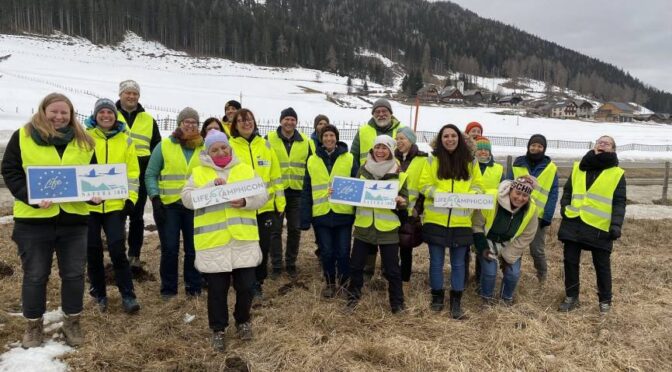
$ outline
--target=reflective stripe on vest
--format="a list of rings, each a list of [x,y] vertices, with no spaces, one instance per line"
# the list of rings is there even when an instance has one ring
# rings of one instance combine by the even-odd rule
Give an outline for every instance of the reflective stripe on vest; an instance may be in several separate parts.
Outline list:
[[[245,241],[258,241],[259,237],[255,210],[248,210],[241,208],[231,208],[229,202],[195,210],[194,217],[194,242],[195,250],[200,251],[225,246],[233,239]],[[227,183],[233,183],[252,179],[257,176],[254,171],[248,164],[238,163],[230,171]],[[198,166],[193,169],[194,185],[200,188],[217,178],[218,174],[214,169],[203,166]]]
[[[286,201],[284,195],[284,190],[281,177],[281,171],[277,158],[268,141],[259,136],[255,136],[250,143],[242,137],[234,137],[230,139],[230,144],[236,155],[241,162],[251,166],[267,185],[268,193],[268,201],[256,212],[261,213],[272,211],[284,211]]]
[[[572,172],[572,191],[571,204],[565,207],[565,217],[572,218],[580,217],[583,222],[602,231],[608,232],[610,227],[614,192],[621,178],[624,174],[624,170],[619,167],[614,167],[603,170],[593,183],[590,188],[586,191],[586,172],[579,169],[579,162],[575,162]]]
[[[150,147],[151,139],[153,132],[153,126],[154,120],[151,115],[145,112],[141,112],[137,114],[131,127],[127,122],[121,112],[118,112],[117,119],[122,122],[126,123],[126,129],[130,132],[130,136],[136,148],[136,153],[138,157],[150,156],[151,154]]]
[[[181,145],[172,141],[170,137],[161,141],[161,149],[164,161],[164,165],[160,173],[158,185],[159,185],[159,193],[161,200],[164,204],[170,204],[180,200],[180,194],[193,169],[200,165],[199,153],[205,148],[201,145],[195,149],[188,164],[184,155]]]
[[[303,190],[303,181],[305,174],[306,162],[309,154],[310,144],[308,137],[301,133],[299,134],[303,140],[293,142],[288,156],[285,145],[283,141],[279,136],[276,130],[268,133],[268,139],[280,163],[283,185],[284,189]]]
[[[361,126],[358,132],[359,136],[359,153],[360,151],[359,158],[360,166],[363,165],[366,160],[369,150],[372,150],[375,139],[378,135],[377,130],[367,123]],[[395,139],[398,129],[403,126],[397,121],[393,117],[392,122],[393,127],[391,137]]]
[[[417,200],[420,193],[418,189],[418,184],[421,172],[427,162],[428,157],[420,156],[416,156],[411,162],[405,172],[407,175],[407,186],[409,197],[409,203],[408,210],[409,216],[412,215]]]
[[[354,207],[349,205],[328,202],[328,190],[335,176],[346,177],[350,177],[354,158],[351,153],[347,152],[338,156],[329,175],[328,171],[323,159],[316,155],[311,155],[308,160],[307,167],[311,180],[312,194],[313,201],[312,210],[312,216],[313,218],[327,214],[330,210],[336,213],[343,214],[354,214]]]
[[[495,163],[491,166],[486,166],[485,171],[482,175],[482,181],[486,190],[494,189],[497,190],[502,178],[503,170],[503,165]],[[480,171],[480,165],[479,168]]]
[[[473,209],[434,207],[434,194],[441,192],[478,194],[481,190],[472,184],[474,172],[480,172],[477,163],[473,162],[468,166],[470,177],[468,180],[456,180],[452,179],[444,180],[435,177],[435,184],[421,186],[420,190],[426,197],[424,203],[424,223],[431,223],[445,227],[472,227],[471,217]],[[438,175],[439,159],[428,160],[429,165],[423,169],[423,172],[430,172],[434,175]]]
[[[41,146],[37,144],[27,132],[23,126],[19,131],[19,144],[23,169],[27,173],[27,166],[50,166],[73,165],[89,165],[94,149],[88,150],[79,147],[76,141],[72,140],[67,146],[61,159],[55,146]],[[15,198],[13,209],[13,213],[14,217],[23,218],[47,218],[57,216],[61,209],[67,213],[81,215],[88,215],[89,211],[86,202],[76,202],[54,203],[48,208],[34,208]]]
[[[545,207],[557,172],[557,167],[554,162],[549,162],[546,167],[537,178],[538,186],[532,191],[531,197],[535,200],[538,210],[538,215],[540,219],[543,216]],[[529,170],[525,167],[515,166],[511,169],[513,170],[514,179],[525,175],[529,175]]]
[[[391,209],[356,207],[354,225],[363,228],[371,226],[373,224],[377,230],[382,232],[391,231],[399,227],[400,223],[398,216]],[[401,173],[399,176],[399,188],[401,188],[406,179],[405,173]]]

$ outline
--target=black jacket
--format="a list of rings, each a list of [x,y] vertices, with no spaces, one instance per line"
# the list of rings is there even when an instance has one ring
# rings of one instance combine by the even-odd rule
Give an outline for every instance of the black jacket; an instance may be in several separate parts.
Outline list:
[[[562,221],[558,233],[558,240],[565,242],[576,242],[595,248],[611,251],[613,247],[613,241],[619,238],[621,234],[621,228],[624,220],[626,205],[626,178],[622,176],[614,192],[612,203],[611,225],[608,232],[602,231],[583,222],[580,217],[572,218],[565,217],[565,207],[571,204],[572,188],[572,180],[571,175],[565,184],[562,197],[560,202]],[[586,190],[590,187],[603,170],[619,165],[616,154],[610,155],[603,154],[595,155],[591,149],[584,157],[580,164],[580,169],[586,172]]]

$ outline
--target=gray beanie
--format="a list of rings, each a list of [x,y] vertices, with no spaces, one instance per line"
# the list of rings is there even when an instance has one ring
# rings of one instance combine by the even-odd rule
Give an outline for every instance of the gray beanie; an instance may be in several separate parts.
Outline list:
[[[384,98],[380,98],[374,102],[372,109],[372,115],[378,107],[383,107],[387,108],[390,112],[391,113],[393,112],[391,106],[390,102],[386,99]]]
[[[133,90],[140,94],[140,89],[139,85],[136,81],[132,80],[128,80],[122,81],[119,85],[119,95],[120,95],[125,91],[129,90]]]
[[[97,118],[97,115],[100,111],[101,110],[106,108],[110,110],[114,113],[115,117],[117,116],[117,110],[115,105],[113,101],[109,99],[105,98],[99,98],[94,105],[93,118]]]
[[[402,127],[397,130],[397,134],[402,134],[407,137],[411,144],[416,144],[417,140],[417,137],[413,130],[409,127]]]
[[[198,112],[194,109],[190,107],[186,107],[178,114],[177,119],[177,123],[178,127],[185,119],[194,119],[198,122],[200,122]]]

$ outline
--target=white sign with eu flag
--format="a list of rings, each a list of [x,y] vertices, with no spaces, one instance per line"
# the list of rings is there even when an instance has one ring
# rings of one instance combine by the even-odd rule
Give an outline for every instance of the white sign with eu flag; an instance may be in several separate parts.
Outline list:
[[[194,190],[191,194],[194,209],[198,209],[231,201],[268,192],[264,181],[258,177],[249,180],[211,187]]]
[[[475,194],[447,193],[437,192],[434,196],[434,207],[449,208],[476,209],[494,209],[495,196],[491,194]]]
[[[44,199],[57,203],[62,202],[87,201],[96,195],[104,200],[111,199],[128,199],[128,181],[126,173],[126,164],[118,164],[87,165],[75,166],[27,166],[27,180],[29,204],[37,204]]]
[[[399,184],[398,180],[367,180],[355,178],[341,177],[334,177],[331,187],[332,192],[329,198],[330,202],[335,203],[374,208],[391,209],[396,209],[396,204],[395,198],[398,194]]]

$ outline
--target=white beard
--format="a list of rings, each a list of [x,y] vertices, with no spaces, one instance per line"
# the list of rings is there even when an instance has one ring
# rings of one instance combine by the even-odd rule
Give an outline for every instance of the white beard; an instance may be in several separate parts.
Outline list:
[[[379,119],[374,118],[374,120],[376,124],[379,128],[383,128],[388,126],[391,122],[391,119],[381,120],[377,120]]]

